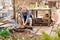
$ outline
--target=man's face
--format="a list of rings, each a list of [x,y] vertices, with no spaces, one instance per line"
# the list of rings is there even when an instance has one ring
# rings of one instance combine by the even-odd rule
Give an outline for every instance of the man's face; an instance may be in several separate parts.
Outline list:
[[[24,6],[22,9],[23,14],[24,13],[28,11],[27,10]]]

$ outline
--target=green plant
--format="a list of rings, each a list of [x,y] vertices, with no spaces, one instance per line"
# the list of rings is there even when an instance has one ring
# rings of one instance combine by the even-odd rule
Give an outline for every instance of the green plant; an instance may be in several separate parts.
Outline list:
[[[56,31],[58,35],[51,36],[46,33],[43,31],[42,32],[42,36],[41,36],[34,38],[26,37],[19,35],[14,35],[12,36],[10,35],[5,38],[5,37],[0,36],[0,40],[60,40],[60,30],[59,27]]]
[[[0,36],[6,37],[7,36],[10,34],[9,30],[6,28],[4,28],[0,30]]]
[[[49,35],[43,31],[42,32],[42,36],[37,37],[36,40],[52,40],[50,35]]]
[[[36,40],[42,40],[41,37],[37,37]]]
[[[52,40],[60,40],[60,37],[55,36],[55,37],[52,38]]]
[[[43,31],[42,34],[42,38],[40,39],[45,40],[51,40],[51,36],[46,33]]]
[[[59,27],[56,31],[58,35],[59,38],[60,36],[60,29]]]

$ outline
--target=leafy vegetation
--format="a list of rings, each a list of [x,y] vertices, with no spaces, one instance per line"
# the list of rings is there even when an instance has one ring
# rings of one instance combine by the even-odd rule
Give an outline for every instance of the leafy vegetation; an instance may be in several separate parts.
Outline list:
[[[57,35],[51,36],[46,33],[43,31],[42,32],[42,36],[36,37],[37,38],[32,37],[34,38],[25,37],[18,35],[11,36],[11,35],[6,36],[8,35],[3,36],[3,35],[0,36],[0,40],[60,40],[60,30],[59,27],[56,31]]]

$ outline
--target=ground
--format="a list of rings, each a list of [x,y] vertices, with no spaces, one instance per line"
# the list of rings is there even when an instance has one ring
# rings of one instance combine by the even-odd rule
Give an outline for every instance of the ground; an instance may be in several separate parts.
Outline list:
[[[49,26],[51,27],[45,26],[33,26],[33,31],[30,32],[33,34],[39,29],[39,31],[35,34],[39,35],[43,35],[41,33],[41,31],[44,31],[48,34],[54,36],[52,35],[56,35],[56,32],[57,26]],[[6,27],[10,25],[11,24],[4,24],[6,25],[2,25]],[[25,34],[24,32],[23,34]],[[30,36],[32,36],[31,34]]]

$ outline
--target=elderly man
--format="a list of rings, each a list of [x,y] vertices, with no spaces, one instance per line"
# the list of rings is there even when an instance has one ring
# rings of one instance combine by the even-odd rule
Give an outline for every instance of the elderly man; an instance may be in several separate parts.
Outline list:
[[[32,17],[29,10],[25,7],[22,7],[21,11],[19,12],[20,14],[19,22],[20,28],[24,28],[27,24],[28,23],[29,23],[29,27],[33,26],[32,25]]]

